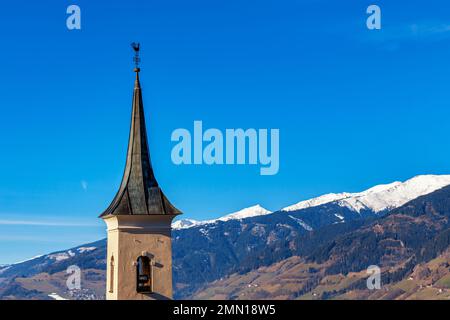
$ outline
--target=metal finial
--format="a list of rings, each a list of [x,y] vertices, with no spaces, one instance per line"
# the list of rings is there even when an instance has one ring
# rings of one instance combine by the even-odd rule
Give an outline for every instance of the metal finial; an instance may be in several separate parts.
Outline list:
[[[135,64],[135,72],[139,72],[140,71],[139,64],[141,60],[139,56],[140,47],[140,43],[135,43],[134,41],[131,45],[135,53],[133,60]]]

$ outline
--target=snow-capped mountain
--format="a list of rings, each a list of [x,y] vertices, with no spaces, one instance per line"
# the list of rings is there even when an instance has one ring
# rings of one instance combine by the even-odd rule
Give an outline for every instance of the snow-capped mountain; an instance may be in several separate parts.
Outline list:
[[[265,215],[272,213],[272,212],[266,209],[259,205],[256,205],[251,207],[245,208],[241,210],[224,216],[217,219],[199,221],[191,219],[184,219],[176,221],[172,224],[172,228],[176,230],[184,229],[193,227],[201,225],[212,224],[221,221],[223,222],[231,220],[236,220]]]
[[[181,219],[183,220],[178,220],[172,223],[172,228],[176,230],[184,229],[196,226],[197,225],[199,225],[203,222],[191,219]]]
[[[351,193],[329,193],[331,194],[326,194],[318,197],[307,200],[302,201],[296,204],[282,209],[282,211],[295,211],[304,209],[319,206],[328,203],[346,198],[351,196]]]
[[[376,213],[396,208],[416,198],[430,193],[450,184],[450,175],[420,175],[403,182],[395,182],[388,184],[377,185],[367,190],[357,193],[332,193],[308,200],[302,201],[294,205],[282,209],[282,211],[295,211],[318,206],[329,203],[333,203],[359,213],[362,210],[370,210]]]
[[[450,184],[450,175],[420,175],[403,182],[396,181],[388,184],[380,184],[358,193],[349,193],[347,192],[326,194],[312,199],[302,201],[296,204],[284,208],[279,211],[291,212],[321,206],[327,204],[333,204],[347,208],[353,212],[359,213],[366,210],[376,213],[382,212],[396,208],[416,198],[430,193]],[[191,219],[184,219],[176,221],[172,224],[172,229],[179,230],[203,225],[212,224],[222,221],[236,220],[265,215],[274,213],[258,205],[256,205],[224,216],[217,219],[200,221]],[[338,214],[335,216],[343,223],[345,218]]]
[[[253,217],[257,216],[266,215],[272,213],[272,212],[266,209],[259,205],[256,205],[251,207],[245,208],[241,210],[234,213],[229,214],[218,219],[217,220],[221,221],[225,221],[237,219],[241,219]],[[215,220],[211,220],[214,221],[215,223]]]

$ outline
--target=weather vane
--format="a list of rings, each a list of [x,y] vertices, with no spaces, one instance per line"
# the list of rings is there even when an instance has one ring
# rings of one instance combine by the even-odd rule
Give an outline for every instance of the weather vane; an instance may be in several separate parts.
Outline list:
[[[139,55],[140,47],[140,43],[136,43],[134,41],[131,45],[135,53],[133,60],[135,64],[135,72],[139,72],[140,71],[139,64],[141,60],[140,59]]]

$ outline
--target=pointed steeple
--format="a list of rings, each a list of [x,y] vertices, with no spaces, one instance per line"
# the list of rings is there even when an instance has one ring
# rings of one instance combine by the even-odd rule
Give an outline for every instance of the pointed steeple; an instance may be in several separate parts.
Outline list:
[[[148,144],[141,89],[139,77],[140,69],[136,66],[135,70],[136,76],[132,104],[132,116],[125,170],[119,190],[111,204],[100,216],[103,218],[112,215],[176,215],[182,213],[172,205],[165,196],[156,181],[151,163]]]

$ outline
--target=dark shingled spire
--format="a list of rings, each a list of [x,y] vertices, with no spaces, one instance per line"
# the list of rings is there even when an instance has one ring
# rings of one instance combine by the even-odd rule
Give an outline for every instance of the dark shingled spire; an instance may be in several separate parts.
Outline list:
[[[132,117],[128,148],[125,171],[123,177],[119,190],[111,204],[100,216],[103,218],[112,215],[175,215],[182,213],[172,205],[165,196],[159,187],[154,175],[153,169],[151,164],[147,137],[145,121],[142,98],[142,92],[139,79],[140,68],[135,68],[136,76],[133,98],[132,109]]]

